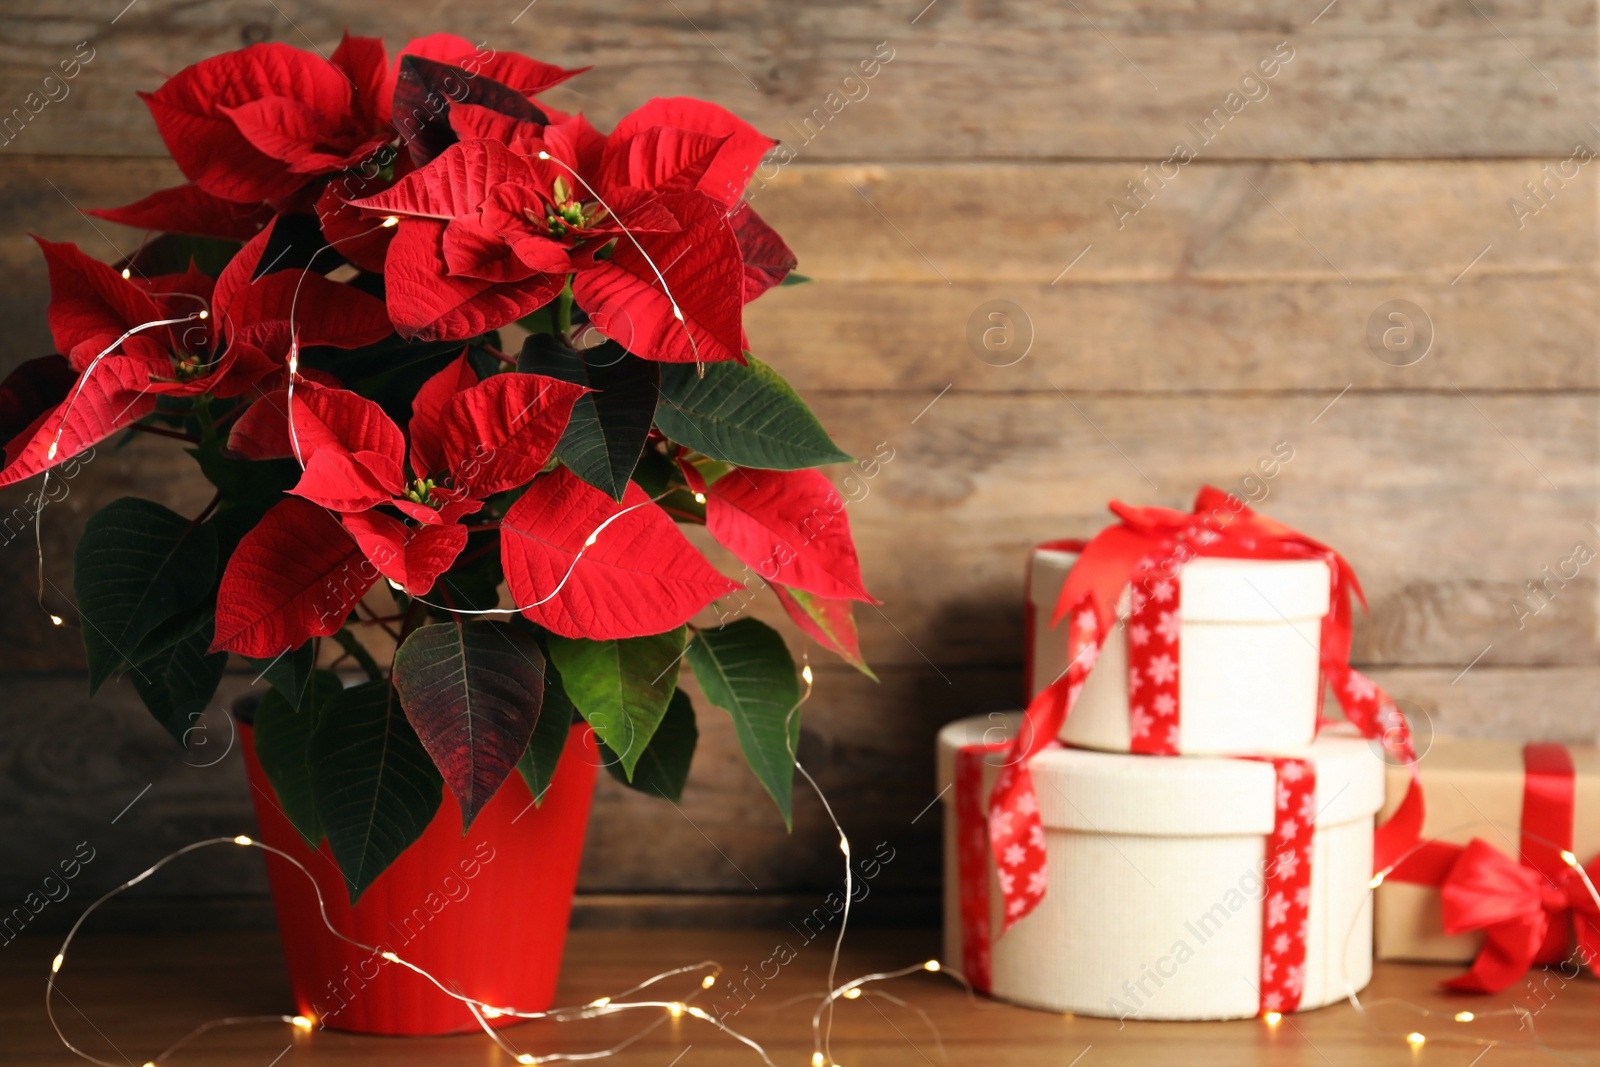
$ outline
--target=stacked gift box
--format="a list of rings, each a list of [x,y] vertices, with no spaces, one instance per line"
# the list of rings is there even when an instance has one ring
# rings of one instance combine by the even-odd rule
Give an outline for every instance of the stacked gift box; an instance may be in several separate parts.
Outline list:
[[[1049,542],[1032,551],[1025,582],[1027,711],[952,722],[939,733],[938,774],[945,803],[946,955],[983,993],[1035,1008],[1137,1019],[1222,1019],[1305,1010],[1346,998],[1367,985],[1373,958],[1468,964],[1443,985],[1462,993],[1499,993],[1541,965],[1568,981],[1600,956],[1600,748],[1437,738],[1416,752],[1406,723],[1382,689],[1348,664],[1353,606],[1363,597],[1349,565],[1333,550],[1207,487],[1190,513],[1112,504],[1119,521],[1088,542]],[[1341,722],[1322,715],[1330,691],[1344,712]]]
[[[1121,520],[1088,543],[1053,542],[1033,551],[1027,578],[1027,713],[951,723],[940,734],[939,774],[946,792],[946,953],[978,987],[999,998],[1043,1009],[1142,1019],[1212,1019],[1301,1010],[1340,1000],[1370,980],[1373,930],[1370,888],[1375,867],[1422,816],[1417,799],[1375,839],[1387,763],[1408,764],[1404,723],[1380,689],[1347,665],[1352,597],[1360,594],[1347,564],[1332,550],[1251,511],[1238,499],[1208,488],[1190,513],[1112,505]],[[1348,722],[1319,729],[1323,692],[1337,694]]]

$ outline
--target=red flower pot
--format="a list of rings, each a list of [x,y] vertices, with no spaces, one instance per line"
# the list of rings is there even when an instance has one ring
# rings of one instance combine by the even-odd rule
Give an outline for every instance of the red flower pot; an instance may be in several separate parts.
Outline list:
[[[599,760],[592,730],[575,724],[546,798],[536,809],[521,775],[513,773],[463,836],[460,810],[449,789],[427,830],[368,888],[354,908],[326,843],[312,852],[277,805],[276,796],[255,755],[251,728],[239,726],[261,841],[294,857],[317,879],[332,925],[352,939],[393,952],[429,972],[447,987],[490,1004],[537,1011],[550,1006],[557,980]],[[268,874],[297,1012],[331,1029],[389,1035],[440,1034],[479,1028],[468,1008],[416,973],[333,937],[320,918],[315,891],[305,876],[282,858],[266,853]]]

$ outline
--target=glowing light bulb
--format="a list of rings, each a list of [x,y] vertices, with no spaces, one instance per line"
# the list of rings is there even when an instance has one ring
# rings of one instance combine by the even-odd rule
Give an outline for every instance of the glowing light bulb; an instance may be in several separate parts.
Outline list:
[[[56,457],[58,450],[58,442],[53,440],[47,450],[47,459],[52,460]]]
[[[209,317],[209,310],[201,310],[198,314],[198,318],[201,320],[207,320]]]
[[[702,980],[701,985],[703,989],[710,989],[715,985],[716,979],[716,975],[706,975]]]
[[[405,587],[391,578],[392,579],[387,579],[389,586],[395,591],[403,593],[405,592]]]
[[[51,970],[52,974],[58,973],[64,964],[64,954],[58,954],[52,959]]]
[[[543,161],[547,161],[552,159],[551,155],[546,151],[541,150],[538,154],[538,158]]]
[[[826,1060],[824,1056],[821,1052],[814,1052],[811,1061],[812,1067],[826,1067]]]
[[[1473,1021],[1475,1017],[1474,1013],[1470,1011],[1462,1011],[1455,1014],[1455,1021],[1465,1023]]]
[[[1560,855],[1561,859],[1568,865],[1572,867],[1578,867],[1578,862],[1576,855],[1570,851],[1566,850],[1561,850]]]
[[[701,492],[694,492],[694,498],[696,503],[703,504],[707,503],[707,496]]]
[[[125,267],[121,271],[121,277],[126,280],[131,278],[131,270]]]
[[[853,987],[847,990],[842,994],[844,998],[852,1000],[857,999],[861,996],[861,989]]]
[[[940,971],[942,966],[939,960],[935,959],[929,959],[923,966],[926,971],[936,973]]]
[[[142,1067],[158,1067],[155,1063],[151,1061],[147,1061]]]
[[[599,1008],[607,1007],[611,1002],[611,997],[601,997],[591,1002],[589,1006]]]
[[[397,225],[400,220],[398,216],[390,215],[383,220],[381,224],[383,228],[391,228]]]
[[[233,843],[240,846],[251,846],[254,842],[250,837],[243,835],[239,835],[233,838]]]
[[[519,1055],[515,1058],[519,1064],[527,1065],[537,1063],[536,1058],[530,1054],[524,1053]]]
[[[1268,1011],[1263,1017],[1265,1022],[1271,1026],[1275,1026],[1282,1020],[1282,1013],[1275,1011]]]
[[[704,1011],[697,1007],[691,1005],[685,1006],[685,1010],[691,1015],[696,1018],[705,1021],[711,1021],[711,1017]]]
[[[583,546],[584,548],[591,547],[597,542],[598,531],[597,531],[590,534],[586,539]]]
[[[848,839],[841,833],[839,844],[841,852],[848,858],[850,855],[850,847]]]
[[[1381,886],[1385,879],[1385,872],[1381,871],[1373,876],[1369,881],[1369,889],[1375,889]]]
[[[308,1031],[312,1029],[314,1025],[313,1019],[304,1015],[295,1015],[290,1020],[291,1024],[296,1028],[303,1031]]]
[[[291,351],[287,362],[288,370],[291,375],[297,374],[299,361],[297,352]]]
[[[814,677],[811,666],[807,663],[802,666],[801,675],[804,682],[809,686],[813,683]]]
[[[1407,1043],[1414,1049],[1422,1047],[1427,1040],[1425,1035],[1419,1032],[1410,1032],[1406,1037]]]
[[[53,626],[62,626],[64,623],[64,619],[58,615],[52,614],[49,617]]]
[[[390,963],[397,963],[401,962],[399,957],[391,951],[385,951],[381,953],[381,958]]]
[[[481,1010],[481,1012],[485,1018],[492,1019],[501,1017],[503,1013],[496,1008],[484,1006]]]
[[[674,303],[672,308],[674,318],[681,323],[685,321],[683,313],[680,307]]]
[[[668,1011],[673,1019],[679,1019],[684,1012],[686,1006],[681,1002],[673,1002],[668,1005]]]

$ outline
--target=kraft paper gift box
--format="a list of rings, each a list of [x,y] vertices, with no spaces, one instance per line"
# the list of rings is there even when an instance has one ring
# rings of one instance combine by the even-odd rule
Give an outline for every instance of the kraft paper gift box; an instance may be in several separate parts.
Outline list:
[[[1186,754],[1219,754],[1286,750],[1309,744],[1315,735],[1321,697],[1319,654],[1322,620],[1330,605],[1330,569],[1322,560],[1268,560],[1201,557],[1182,564],[1176,588],[1179,617],[1179,751]],[[1059,736],[1066,743],[1108,751],[1128,752],[1132,746],[1127,671],[1129,596],[1123,593],[1115,623]],[[1079,554],[1056,543],[1035,548],[1029,561],[1026,608],[1029,634],[1027,696],[1031,698],[1068,669],[1066,618],[1055,628],[1049,624],[1065,581]]]
[[[1279,943],[1299,915],[1304,956],[1297,1003],[1282,1004],[1284,1011],[1322,1006],[1365,986],[1371,973],[1371,910],[1368,906],[1374,816],[1382,802],[1384,765],[1365,740],[1343,729],[1328,730],[1299,753],[1315,765],[1315,787],[1298,808],[1314,812],[1314,832],[1301,838],[1310,867],[1297,912],[1285,913],[1264,877],[1280,782],[1272,761],[1205,757],[1167,758],[1056,747],[1030,761],[1048,861],[1048,889],[1036,908],[1001,935],[1001,865],[984,849],[989,925],[974,934],[969,913],[964,929],[963,900],[970,887],[973,832],[985,836],[988,797],[1000,768],[981,752],[1020,720],[1014,717],[975,717],[949,724],[939,733],[939,780],[945,811],[945,959],[998,999],[1046,1010],[1143,1019],[1214,1019],[1248,1017],[1276,1008],[1265,998],[1263,950]],[[961,825],[963,811],[980,823]]]
[[[1519,862],[1525,849],[1521,838],[1526,780],[1525,746],[1520,742],[1436,737],[1417,763],[1427,807],[1422,837],[1462,846],[1477,837]],[[1474,959],[1483,943],[1483,933],[1445,934],[1439,889],[1434,886],[1407,882],[1391,875],[1377,890],[1375,942],[1378,959],[1465,963]],[[1600,748],[1566,745],[1572,767],[1571,843],[1558,843],[1587,865],[1600,851]],[[1398,765],[1388,767],[1384,818],[1396,807],[1411,779],[1410,768]],[[1540,847],[1536,841],[1528,850],[1530,860]]]

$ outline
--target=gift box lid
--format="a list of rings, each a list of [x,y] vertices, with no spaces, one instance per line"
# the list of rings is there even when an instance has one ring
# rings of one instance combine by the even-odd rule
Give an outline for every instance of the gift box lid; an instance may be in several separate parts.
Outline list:
[[[1276,785],[1273,765],[1267,760],[1223,757],[1166,757],[1109,753],[1060,746],[1038,753],[1030,764],[1043,823],[1048,828],[1089,832],[1167,836],[1266,835],[1273,829]],[[1326,728],[1313,744],[1289,755],[1313,760],[1317,770],[1316,808],[1318,826],[1334,825],[1373,816],[1383,803],[1385,762],[1352,727]],[[1021,715],[970,718],[945,725],[939,733],[939,785],[942,790],[953,780],[955,751],[963,745],[997,741],[1017,728]],[[995,774],[986,773],[986,789]],[[996,767],[1004,756],[992,756]]]
[[[1247,622],[1280,623],[1287,619],[1319,618],[1328,612],[1331,593],[1331,572],[1325,560],[1275,560],[1203,557],[1190,560],[1181,567],[1180,614],[1186,621]],[[1032,604],[1053,612],[1068,571],[1078,560],[1078,553],[1057,548],[1041,547],[1033,550],[1029,576],[1029,597]],[[1128,603],[1126,592],[1118,606],[1119,614],[1127,615]]]

